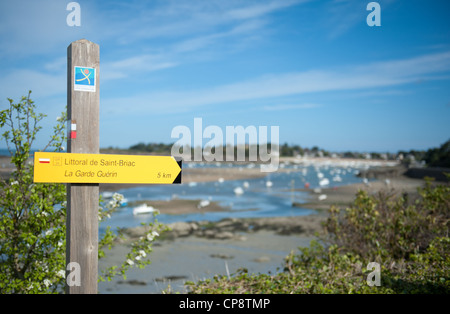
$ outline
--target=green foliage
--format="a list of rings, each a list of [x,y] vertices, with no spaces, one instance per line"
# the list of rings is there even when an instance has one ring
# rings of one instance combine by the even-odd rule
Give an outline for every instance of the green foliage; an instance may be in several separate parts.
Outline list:
[[[398,154],[404,156],[403,164],[404,163],[408,165],[414,160],[418,161],[422,160],[426,162],[427,166],[432,167],[439,167],[450,168],[450,140],[448,140],[439,147],[437,148],[431,148],[427,150],[421,150],[399,151]]]
[[[431,293],[448,294],[450,290],[450,239],[448,235],[448,226],[450,211],[450,187],[442,185],[433,188],[429,182],[419,190],[420,198],[409,203],[404,196],[399,197],[383,194],[370,196],[365,192],[359,191],[352,206],[342,211],[334,207],[330,208],[329,218],[325,225],[326,237],[311,242],[310,247],[300,248],[297,254],[292,253],[286,257],[284,271],[274,275],[260,274],[248,274],[244,269],[231,277],[219,276],[196,283],[190,282],[188,285],[192,293],[349,293]],[[380,286],[371,286],[367,283],[368,275],[374,270],[366,268],[370,262],[380,263]]]
[[[429,149],[425,154],[424,159],[429,167],[443,167],[450,168],[450,140],[449,140],[443,144],[438,148]]]
[[[137,144],[130,147],[129,150],[141,152],[158,153],[166,153],[164,154],[170,153],[172,145],[168,144],[160,143],[150,143],[146,144],[141,142]]]
[[[375,197],[369,195],[363,191],[359,191],[353,204],[342,213],[337,207],[330,207],[330,215],[326,227],[332,242],[349,251],[372,259],[376,257],[387,258],[408,258],[410,254],[426,249],[433,238],[447,235],[448,229],[450,198],[449,188],[445,186],[439,186],[433,189],[429,182],[425,187],[418,190],[422,197],[413,202],[408,203],[406,195],[396,198],[392,194],[380,193]]]
[[[124,260],[120,266],[111,266],[106,269],[102,270],[102,274],[99,278],[100,281],[111,280],[114,276],[120,275],[126,280],[126,272],[133,267],[137,267],[141,269],[150,264],[152,261],[145,257],[152,251],[152,245],[154,240],[163,232],[169,230],[168,227],[160,223],[155,219],[154,223],[142,224],[146,230],[144,235],[130,245],[130,252],[126,254],[126,260]],[[102,240],[98,247],[107,247],[111,250],[112,244],[117,238],[112,231],[108,228],[103,241]],[[99,251],[99,258],[106,255],[103,249]],[[120,230],[118,231],[121,237]]]
[[[65,265],[66,233],[66,186],[62,184],[33,183],[33,164],[30,160],[31,149],[37,134],[41,128],[38,124],[46,115],[35,113],[35,105],[30,98],[31,91],[24,97],[16,104],[9,98],[9,109],[0,111],[0,127],[2,131],[1,138],[4,139],[11,155],[11,162],[15,167],[9,178],[0,178],[0,293],[60,293],[64,290],[66,271]],[[123,266],[118,269],[114,267],[105,271],[108,279],[117,274],[125,275],[126,271],[133,266],[143,267],[151,262],[147,260],[141,259],[151,251],[152,240],[165,229],[163,225],[156,222],[148,225],[148,234],[142,239],[132,244]],[[62,113],[58,119],[52,135],[44,150],[51,148],[57,152],[62,152],[65,141],[66,113]],[[123,196],[115,194],[112,200],[105,202],[100,199],[99,220],[107,219],[119,206]],[[111,248],[119,235],[108,228],[99,240],[99,258],[105,256],[104,248]]]
[[[9,98],[10,108],[0,112],[0,126],[4,131],[2,135],[11,154],[11,161],[15,166],[15,170],[7,180],[1,178],[0,183],[0,293],[35,293],[44,291],[55,292],[64,281],[65,273],[64,269],[65,253],[65,204],[66,194],[64,185],[50,184],[33,184],[33,164],[28,162],[32,145],[40,128],[38,124],[46,115],[35,113],[35,106],[30,97],[31,91],[27,97],[23,97],[19,103],[15,104]],[[57,151],[61,150],[61,145],[57,144],[63,136],[65,117],[59,120],[52,138],[47,146],[52,147]]]

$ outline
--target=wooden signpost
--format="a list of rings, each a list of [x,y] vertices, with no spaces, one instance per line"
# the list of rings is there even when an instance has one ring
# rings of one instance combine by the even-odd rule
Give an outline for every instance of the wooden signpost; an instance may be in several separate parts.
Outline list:
[[[139,156],[99,154],[99,45],[84,39],[70,43],[67,52],[67,106],[70,129],[68,140],[68,153],[51,153],[41,152],[35,154],[34,182],[67,183],[66,254],[66,264],[69,268],[77,264],[80,277],[75,284],[67,283],[66,288],[66,293],[93,294],[97,293],[98,269],[98,227],[99,183],[145,183],[164,184],[181,183],[181,161],[176,161],[172,156]],[[70,273],[72,269],[67,269],[66,277]]]
[[[69,121],[76,121],[76,138],[72,132],[68,138],[68,153],[80,153],[99,154],[99,148],[99,70],[100,58],[98,45],[87,40],[83,39],[74,42],[69,45],[67,53],[68,61],[67,76],[67,108]],[[66,247],[66,266],[75,261],[80,267],[80,285],[66,285],[66,293],[96,294],[98,277],[98,229],[99,183],[74,183],[67,185]],[[88,88],[91,90],[81,90],[80,86]],[[83,73],[87,76],[83,81]]]

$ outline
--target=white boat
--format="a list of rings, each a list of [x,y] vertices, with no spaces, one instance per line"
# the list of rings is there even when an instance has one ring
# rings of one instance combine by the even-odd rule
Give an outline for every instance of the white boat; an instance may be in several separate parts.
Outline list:
[[[245,192],[244,191],[241,187],[237,187],[234,189],[234,193],[237,195],[241,195]]]
[[[155,208],[144,203],[144,204],[138,206],[133,209],[133,215],[146,214],[155,212]]]
[[[114,193],[112,192],[106,191],[101,194],[103,198],[103,199],[107,199],[112,198]]]
[[[324,177],[321,181],[320,179],[319,185],[322,186],[326,186],[330,184],[330,183],[329,179],[325,178]]]
[[[335,176],[331,179],[335,182],[342,182],[342,178],[338,175]]]
[[[272,181],[267,181],[266,183],[266,187],[272,187],[273,185]]]
[[[200,208],[206,207],[210,205],[210,201],[208,200],[201,200],[198,205],[197,207]]]

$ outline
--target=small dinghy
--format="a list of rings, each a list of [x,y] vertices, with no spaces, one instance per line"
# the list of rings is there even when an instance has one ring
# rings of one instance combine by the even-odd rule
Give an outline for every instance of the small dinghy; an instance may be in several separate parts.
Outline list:
[[[133,215],[147,214],[152,213],[156,211],[155,208],[144,203],[144,204],[138,206],[133,209]]]

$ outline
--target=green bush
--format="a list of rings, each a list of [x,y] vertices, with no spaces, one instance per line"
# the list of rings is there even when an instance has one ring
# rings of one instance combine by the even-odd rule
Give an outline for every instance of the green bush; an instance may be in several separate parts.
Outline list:
[[[450,239],[448,235],[448,227],[450,208],[450,187],[441,185],[433,188],[429,182],[419,190],[419,198],[409,203],[405,196],[398,197],[382,193],[373,197],[362,191],[358,192],[353,205],[342,211],[335,207],[330,208],[329,217],[325,225],[326,237],[311,242],[310,247],[299,249],[299,253],[292,253],[286,257],[284,271],[275,275],[259,274],[249,274],[244,270],[229,278],[225,276],[217,276],[212,279],[188,284],[192,293],[357,293],[442,293],[446,294],[450,292]],[[374,270],[366,267],[373,261],[380,265],[380,285],[368,285],[368,277]]]
[[[27,97],[22,97],[21,102],[15,103],[9,98],[9,108],[0,111],[0,128],[2,132],[0,139],[4,139],[11,156],[11,162],[14,166],[14,170],[9,177],[0,177],[0,294],[9,293],[61,293],[66,283],[66,263],[65,259],[66,241],[66,184],[53,184],[33,183],[33,163],[29,162],[33,144],[40,129],[39,123],[46,115],[35,113],[35,105],[30,96],[31,90]],[[148,224],[146,234],[138,240],[130,244],[130,252],[126,254],[124,261],[119,267],[112,266],[104,270],[99,280],[109,279],[117,275],[126,276],[126,272],[133,267],[143,267],[151,262],[144,258],[152,249],[153,239],[167,228],[156,221]],[[64,132],[66,125],[66,112],[58,118],[51,139],[43,150],[50,148],[57,152],[61,152],[66,139]],[[123,196],[117,194],[108,202],[99,201],[99,220],[105,219],[118,207]],[[99,258],[105,256],[104,249],[112,246],[118,235],[107,228],[106,232],[99,237]]]
[[[427,182],[425,187],[419,189],[420,197],[416,200],[408,203],[408,196],[394,197],[394,194],[379,193],[376,197],[370,196],[365,191],[359,191],[353,204],[343,212],[335,207],[330,207],[330,215],[325,227],[331,242],[336,244],[344,250],[352,252],[369,259],[382,258],[408,258],[410,254],[425,250],[434,238],[447,235],[450,212],[450,195],[448,186],[439,186],[432,188],[431,183]]]

